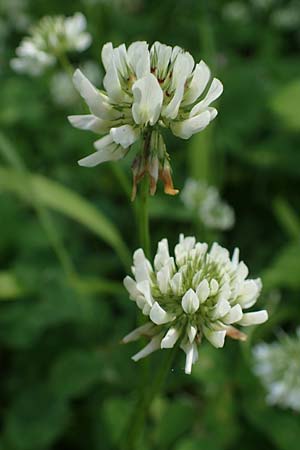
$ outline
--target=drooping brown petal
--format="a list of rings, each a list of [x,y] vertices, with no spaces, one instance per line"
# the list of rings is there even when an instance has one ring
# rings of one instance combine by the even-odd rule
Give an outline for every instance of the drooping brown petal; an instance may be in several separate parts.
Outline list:
[[[169,165],[170,164],[165,164],[163,168],[160,171],[159,176],[162,181],[163,181],[164,185],[164,192],[167,194],[171,195],[175,195],[179,193],[179,190],[174,188],[173,182],[171,174],[171,169]]]
[[[237,340],[246,341],[247,339],[247,335],[243,333],[236,328],[231,326],[229,326],[226,331],[226,335],[232,338],[233,339]]]

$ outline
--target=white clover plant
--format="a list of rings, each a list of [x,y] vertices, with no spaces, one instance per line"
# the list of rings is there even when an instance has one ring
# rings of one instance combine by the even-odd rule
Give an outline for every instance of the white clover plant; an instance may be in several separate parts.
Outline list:
[[[134,301],[144,314],[149,317],[149,321],[129,334],[123,339],[125,343],[136,340],[143,336],[149,337],[150,341],[147,346],[132,357],[136,361],[159,349],[172,348],[178,340],[186,355],[185,373],[191,373],[192,365],[198,358],[198,346],[205,337],[215,348],[223,347],[226,336],[236,339],[245,340],[247,336],[232,325],[246,326],[261,324],[267,320],[268,315],[266,310],[251,312],[243,312],[255,305],[261,290],[261,279],[248,279],[248,269],[244,262],[239,261],[239,250],[236,248],[231,259],[228,250],[215,243],[209,250],[206,243],[197,243],[195,237],[186,237],[180,235],[179,242],[174,248],[175,257],[170,256],[167,238],[159,242],[153,266],[145,256],[143,250],[139,248],[134,254],[132,271],[135,279],[128,276],[124,279],[124,284],[130,295],[130,299]]]
[[[16,50],[17,57],[11,60],[11,67],[17,72],[26,73],[35,76],[40,75],[49,67],[53,66],[60,57],[66,53],[74,51],[79,52],[83,51],[88,48],[92,41],[91,36],[86,30],[86,21],[85,16],[81,13],[75,13],[72,17],[56,16],[45,16],[34,26],[30,29],[30,36],[24,38]]]
[[[225,202],[221,198],[218,189],[213,186],[209,186],[205,181],[195,180],[190,178],[186,181],[181,194],[181,199],[188,210],[195,214],[204,225],[208,228],[219,230],[228,230],[234,225],[235,217],[233,209]]]
[[[196,65],[191,54],[179,47],[172,47],[156,42],[149,48],[147,42],[139,41],[131,44],[128,48],[123,44],[115,48],[110,42],[104,45],[102,51],[102,61],[106,72],[103,81],[104,90],[96,89],[80,70],[76,70],[74,77],[75,86],[89,107],[90,114],[69,116],[70,123],[77,128],[92,131],[103,136],[94,143],[96,152],[80,160],[79,165],[92,167],[109,160],[118,160],[126,156],[133,144],[140,139],[144,142],[133,163],[133,198],[135,197],[137,184],[147,173],[150,178],[150,194],[155,194],[158,178],[163,181],[166,193],[173,195],[179,191],[173,188],[169,158],[161,131],[169,128],[174,135],[183,139],[189,139],[192,135],[201,131],[217,116],[217,110],[210,105],[222,94],[223,88],[222,83],[216,78],[211,79],[211,73],[209,68],[202,60]]]
[[[268,404],[280,406],[284,408],[290,408],[296,411],[300,412],[300,328],[298,328],[295,336],[289,336],[283,332],[278,341],[269,344],[265,343],[258,344],[253,350],[254,367],[254,371],[261,381],[267,393],[266,400]]]

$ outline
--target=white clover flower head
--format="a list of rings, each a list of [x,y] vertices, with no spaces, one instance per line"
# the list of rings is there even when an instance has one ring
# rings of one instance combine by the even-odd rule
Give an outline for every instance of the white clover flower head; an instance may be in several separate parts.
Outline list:
[[[253,351],[254,365],[254,371],[261,381],[267,392],[266,401],[271,405],[277,405],[286,408],[290,408],[296,411],[300,411],[300,329],[299,327],[294,337],[283,333],[281,337],[278,341],[269,344],[263,343],[256,346]]]
[[[128,48],[123,44],[115,48],[110,42],[104,45],[102,51],[102,59],[106,74],[103,81],[104,91],[100,91],[93,86],[80,70],[76,70],[74,77],[75,86],[89,107],[91,114],[70,116],[69,119],[72,125],[80,129],[87,129],[105,135],[94,143],[97,152],[78,161],[81,166],[91,167],[109,160],[117,160],[123,158],[137,140],[142,139],[144,144],[142,151],[138,153],[133,165],[134,184],[133,195],[135,194],[136,185],[147,172],[151,180],[150,193],[154,195],[158,178],[164,182],[166,193],[175,195],[178,191],[173,188],[169,159],[162,135],[160,130],[169,128],[175,136],[186,139],[203,130],[217,116],[217,110],[210,105],[222,94],[223,88],[222,83],[216,78],[211,79],[210,68],[201,60],[197,65],[190,54],[179,47],[172,47],[156,42],[149,48],[147,42],[139,41],[131,44]]]
[[[188,179],[185,184],[181,194],[181,198],[187,209],[188,209],[197,214],[201,222],[208,228],[222,230],[228,230],[234,225],[235,217],[233,209],[221,199],[219,192],[216,187],[210,186],[205,182],[200,180]]]
[[[198,358],[198,347],[204,337],[216,348],[223,347],[226,334],[235,339],[246,340],[246,335],[240,332],[233,324],[244,326],[260,324],[266,321],[268,317],[267,311],[243,312],[255,304],[262,288],[260,279],[247,279],[248,270],[244,262],[239,262],[239,253],[237,248],[231,257],[226,249],[214,243],[209,251],[206,243],[197,243],[195,237],[186,237],[180,235],[179,242],[174,249],[175,257],[170,256],[167,238],[159,242],[153,266],[145,256],[143,250],[139,249],[134,253],[132,270],[134,278],[128,276],[123,280],[130,297],[149,319],[147,323],[133,331],[123,339],[125,343],[136,340],[143,335],[150,338],[150,343],[133,357],[134,361],[141,359],[157,349],[172,348],[178,340],[186,355],[185,373],[191,373],[192,365]]]
[[[11,60],[11,67],[18,72],[28,73],[31,75],[39,75],[43,73],[45,69],[55,64],[57,56],[72,51],[76,51],[80,52],[86,49],[91,43],[91,35],[85,31],[86,27],[86,19],[82,13],[75,13],[72,17],[56,16],[45,16],[36,25],[31,28],[30,36],[24,38],[16,50],[17,57]]]

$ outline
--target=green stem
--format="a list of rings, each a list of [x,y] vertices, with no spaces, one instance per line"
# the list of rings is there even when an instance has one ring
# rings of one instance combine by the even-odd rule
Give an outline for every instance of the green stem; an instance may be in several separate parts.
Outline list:
[[[154,380],[150,379],[152,374],[148,373],[148,380],[140,397],[137,402],[135,410],[134,410],[128,425],[126,436],[123,438],[121,446],[122,450],[138,450],[141,437],[144,430],[146,420],[152,403],[163,387],[172,365],[177,349],[177,345],[172,349],[167,351],[167,356],[165,362],[158,371]]]
[[[140,244],[145,253],[146,257],[150,257],[150,240],[149,221],[148,202],[149,180],[146,174],[141,182],[139,206],[138,217],[139,234],[140,240]]]
[[[147,173],[143,176],[140,187],[139,210],[137,215],[138,223],[140,244],[145,253],[145,254],[148,259],[151,255],[150,242],[149,213],[148,209],[149,191],[149,177]],[[144,137],[144,141],[143,156],[145,167],[149,156],[151,132],[147,131]]]
[[[56,54],[57,58],[62,68],[70,78],[72,83],[73,83],[73,78],[74,68],[72,64],[70,62],[66,54],[61,52]]]

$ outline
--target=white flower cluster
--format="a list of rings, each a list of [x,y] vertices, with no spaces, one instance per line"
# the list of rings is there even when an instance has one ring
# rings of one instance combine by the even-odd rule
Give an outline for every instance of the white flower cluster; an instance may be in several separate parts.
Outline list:
[[[11,65],[14,70],[18,72],[27,73],[34,76],[42,74],[46,68],[54,65],[58,56],[70,51],[83,51],[91,44],[91,35],[85,31],[86,27],[86,20],[83,14],[77,13],[70,17],[56,16],[47,16],[42,18],[36,26],[32,27],[30,36],[24,38],[16,50],[17,57],[11,60]]]
[[[253,351],[254,357],[254,371],[259,377],[267,392],[266,401],[272,405],[276,404],[285,408],[290,408],[296,411],[300,411],[300,328],[298,328],[296,336],[292,337],[284,334],[278,342],[274,342],[270,344],[263,343],[256,346]]]
[[[131,44],[128,48],[123,44],[116,48],[110,43],[105,44],[102,50],[102,60],[106,72],[103,82],[105,91],[100,91],[93,86],[80,70],[76,70],[74,77],[75,86],[88,105],[92,114],[69,116],[72,125],[80,129],[89,130],[106,135],[94,143],[96,152],[80,160],[79,164],[90,168],[105,161],[121,159],[127,154],[132,144],[140,138],[144,140],[144,149],[133,162],[134,186],[147,172],[151,180],[150,193],[154,195],[158,178],[162,179],[165,185],[165,192],[172,194],[178,193],[173,187],[170,171],[169,159],[160,129],[170,128],[173,134],[183,139],[187,139],[205,128],[217,115],[217,110],[209,105],[221,95],[223,88],[222,83],[216,78],[211,79],[210,69],[202,60],[197,65],[189,53],[177,46],[173,48],[155,41],[149,51],[147,43],[138,41]]]
[[[157,349],[172,348],[179,339],[180,346],[186,354],[185,373],[191,373],[192,365],[198,358],[198,345],[204,337],[216,348],[223,347],[226,334],[235,339],[245,340],[246,336],[231,325],[235,324],[246,326],[260,324],[267,320],[268,315],[265,310],[244,313],[243,309],[248,309],[255,304],[261,289],[261,279],[247,279],[248,270],[244,262],[239,262],[239,250],[235,250],[231,259],[228,250],[214,243],[209,251],[206,243],[196,243],[195,237],[186,237],[180,235],[179,243],[175,247],[175,258],[170,256],[167,238],[160,241],[154,261],[154,269],[140,248],[134,254],[132,271],[135,279],[128,276],[124,279],[124,284],[129,293],[130,297],[150,320],[145,324],[132,332],[123,339],[125,343],[136,340],[141,336],[146,336],[151,339],[148,345],[132,358],[136,361],[146,356]]]
[[[187,209],[188,209],[197,214],[200,220],[206,227],[214,229],[225,230],[230,229],[234,223],[235,217],[233,209],[226,203],[222,200],[218,191],[214,186],[210,186],[205,182],[192,179],[188,179],[185,184],[181,194],[181,198]]]

